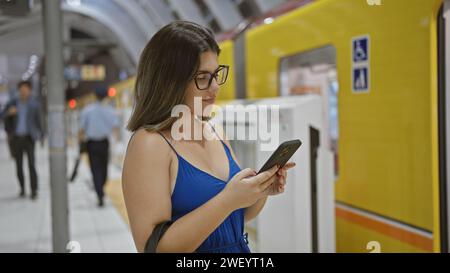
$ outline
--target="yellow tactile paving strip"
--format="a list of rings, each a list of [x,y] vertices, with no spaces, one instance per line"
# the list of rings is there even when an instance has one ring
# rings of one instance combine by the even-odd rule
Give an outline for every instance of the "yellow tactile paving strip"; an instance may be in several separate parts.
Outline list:
[[[126,208],[122,191],[122,184],[120,179],[118,180],[108,180],[105,187],[105,192],[110,199],[112,203],[126,223],[129,225],[129,222],[127,214]]]
[[[106,184],[104,189],[105,193],[109,198],[114,206],[128,226],[129,226],[129,222],[127,214],[126,208],[122,191],[122,184],[120,179],[116,179],[114,180],[108,180]],[[88,156],[85,152],[81,157],[82,161],[89,166],[89,158]]]

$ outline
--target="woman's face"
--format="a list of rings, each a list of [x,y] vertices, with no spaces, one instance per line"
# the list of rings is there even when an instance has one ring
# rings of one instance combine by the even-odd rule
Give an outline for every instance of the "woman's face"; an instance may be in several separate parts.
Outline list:
[[[186,95],[184,103],[186,105],[190,108],[191,113],[195,113],[196,115],[209,116],[210,113],[204,111],[206,107],[214,104],[216,99],[217,94],[219,90],[219,86],[216,80],[212,79],[211,85],[204,90],[200,90],[197,86],[198,83],[200,88],[205,88],[208,84],[210,76],[207,72],[212,74],[216,72],[219,67],[218,62],[218,57],[216,53],[209,51],[200,54],[200,65],[198,70],[196,74],[197,84],[194,79],[189,84],[186,91]],[[194,109],[194,103],[196,97],[197,101],[201,102],[201,109]],[[196,106],[200,108],[200,105]]]

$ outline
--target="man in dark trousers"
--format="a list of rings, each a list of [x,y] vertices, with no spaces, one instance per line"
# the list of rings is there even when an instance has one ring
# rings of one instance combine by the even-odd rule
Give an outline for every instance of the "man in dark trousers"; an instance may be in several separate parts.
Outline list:
[[[79,134],[80,141],[87,141],[87,149],[91,171],[98,200],[98,206],[103,208],[104,202],[104,188],[107,178],[107,172],[109,156],[109,142],[108,137],[114,132],[117,139],[119,132],[119,120],[114,108],[102,102],[107,95],[107,89],[103,87],[98,87],[95,91],[97,101],[85,107],[81,113],[80,118],[80,126],[81,128]]]
[[[9,120],[13,121],[9,129],[12,140],[12,145],[14,157],[16,164],[17,177],[18,177],[20,189],[20,197],[25,197],[25,185],[23,169],[23,154],[26,153],[28,160],[30,179],[31,193],[31,197],[33,200],[37,198],[38,184],[38,179],[35,164],[35,142],[43,139],[41,113],[41,106],[39,102],[31,97],[32,87],[31,82],[27,81],[22,81],[18,84],[19,98],[12,99],[7,105],[2,116]]]

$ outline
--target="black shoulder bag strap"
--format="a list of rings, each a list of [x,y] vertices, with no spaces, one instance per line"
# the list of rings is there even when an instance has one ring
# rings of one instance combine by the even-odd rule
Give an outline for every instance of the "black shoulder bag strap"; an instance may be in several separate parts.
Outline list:
[[[156,249],[161,238],[170,226],[172,223],[172,221],[167,221],[159,224],[155,227],[147,242],[145,246],[144,253],[156,253]]]

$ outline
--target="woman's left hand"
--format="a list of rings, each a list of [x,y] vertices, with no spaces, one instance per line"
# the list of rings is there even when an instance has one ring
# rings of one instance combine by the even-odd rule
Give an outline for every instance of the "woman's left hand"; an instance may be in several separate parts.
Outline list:
[[[275,182],[269,187],[268,191],[268,195],[272,196],[280,194],[284,192],[286,183],[287,175],[287,170],[288,170],[296,166],[296,164],[292,162],[289,162],[279,169],[275,175],[276,177]]]

